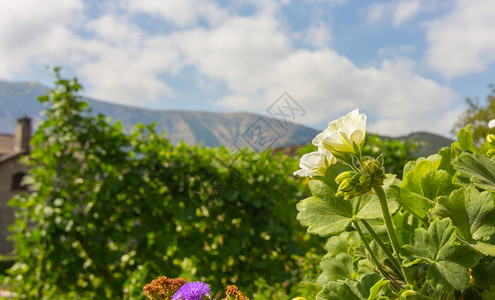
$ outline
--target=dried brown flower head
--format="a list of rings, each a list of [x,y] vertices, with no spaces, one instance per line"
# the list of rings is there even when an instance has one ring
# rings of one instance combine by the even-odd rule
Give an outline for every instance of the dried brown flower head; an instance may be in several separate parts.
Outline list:
[[[186,280],[182,278],[168,278],[165,276],[160,276],[144,287],[143,290],[146,296],[153,300],[169,300],[176,291],[182,286],[186,283]]]
[[[227,297],[222,300],[249,300],[249,298],[243,295],[243,293],[239,290],[237,286],[234,285],[230,285],[226,287],[226,293]]]

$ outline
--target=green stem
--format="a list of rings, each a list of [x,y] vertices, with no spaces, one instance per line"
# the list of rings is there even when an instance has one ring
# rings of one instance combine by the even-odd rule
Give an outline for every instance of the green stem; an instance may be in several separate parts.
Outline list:
[[[377,196],[378,196],[383,216],[389,237],[393,247],[394,253],[400,266],[401,270],[404,275],[407,284],[410,285],[412,284],[412,279],[410,273],[405,270],[401,263],[400,252],[400,246],[392,221],[385,193],[381,186],[374,186],[373,189]]]
[[[358,223],[356,220],[353,220],[353,223],[361,238],[373,262],[377,267],[381,274],[386,278],[390,279],[395,285],[391,285],[394,287],[399,290],[401,289],[400,285],[385,271],[379,262],[375,254],[372,250],[367,240]]]
[[[389,258],[394,266],[390,266],[398,276],[404,279],[404,277],[402,273],[401,274],[401,269],[400,265],[397,260],[386,246],[381,239],[372,228],[366,220],[361,220],[361,221],[371,235]]]
[[[423,298],[424,297],[427,295],[424,295],[427,289],[428,285],[425,279],[425,283],[424,281],[422,288],[421,286],[420,292]]]

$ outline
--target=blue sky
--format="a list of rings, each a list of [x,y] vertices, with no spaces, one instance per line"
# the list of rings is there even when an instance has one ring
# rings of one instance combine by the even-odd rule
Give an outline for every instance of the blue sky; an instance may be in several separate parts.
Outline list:
[[[66,76],[77,76],[85,88],[85,95],[99,100],[154,109],[181,109],[207,111],[245,111],[263,114],[286,91],[306,112],[295,122],[321,129],[330,121],[356,108],[368,115],[368,130],[382,134],[396,136],[422,130],[447,135],[453,123],[465,108],[465,97],[485,99],[489,91],[488,84],[495,82],[495,0],[405,0],[383,1],[331,0],[248,0],[244,1],[184,0],[123,0],[119,1],[73,0],[0,0],[0,80],[15,81],[35,81],[50,85],[51,77],[45,66],[62,66]]]

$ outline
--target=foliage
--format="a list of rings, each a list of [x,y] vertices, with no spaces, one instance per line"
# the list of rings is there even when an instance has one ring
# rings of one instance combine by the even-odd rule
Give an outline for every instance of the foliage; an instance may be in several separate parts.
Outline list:
[[[460,129],[465,127],[469,124],[471,125],[472,129],[473,140],[476,145],[481,145],[486,136],[489,132],[487,125],[490,120],[495,119],[495,85],[491,84],[488,86],[491,90],[486,97],[484,104],[480,103],[479,99],[466,98],[466,103],[468,107],[466,111],[460,116],[458,121],[454,125],[451,131],[453,134],[457,133]]]
[[[459,131],[457,141],[433,155],[408,162],[403,169],[404,175],[402,181],[392,174],[387,174],[383,184],[378,178],[385,159],[380,155],[377,159],[341,152],[339,162],[328,167],[324,176],[316,176],[308,183],[312,196],[301,201],[297,206],[299,213],[297,218],[309,233],[329,238],[326,246],[327,254],[319,261],[322,272],[317,281],[320,290],[315,296],[318,300],[340,299],[453,299],[493,299],[495,287],[495,197],[495,159],[489,157],[495,150],[495,145],[487,142],[479,148],[475,146],[469,125]],[[344,127],[343,132],[353,133]]]
[[[362,150],[362,154],[366,156],[377,157],[381,154],[384,159],[384,165],[386,172],[395,174],[401,178],[404,165],[409,161],[416,158],[414,154],[417,144],[417,143],[412,140],[407,141],[394,139],[383,138],[376,134],[372,135],[368,135]]]
[[[262,278],[271,284],[296,281],[293,276],[301,278],[302,274],[296,272],[298,258],[318,241],[304,237],[304,232],[297,223],[295,205],[303,191],[295,178],[287,175],[298,164],[294,159],[280,155],[273,157],[270,151],[255,153],[246,149],[234,154],[223,147],[211,149],[182,144],[173,147],[163,135],[155,133],[152,126],[139,125],[129,134],[124,134],[120,122],[112,123],[102,115],[93,116],[79,95],[81,88],[76,79],[61,79],[57,72],[56,88],[50,93],[38,99],[47,106],[43,118],[32,139],[32,150],[26,162],[31,166],[29,181],[33,193],[20,195],[9,202],[17,208],[17,218],[12,228],[18,261],[9,271],[8,283],[21,297],[47,299],[96,298],[100,299],[143,298],[143,285],[165,270],[170,276],[192,278],[208,282],[215,294],[232,282],[242,287],[252,295],[256,280]],[[291,285],[285,287],[289,292]]]

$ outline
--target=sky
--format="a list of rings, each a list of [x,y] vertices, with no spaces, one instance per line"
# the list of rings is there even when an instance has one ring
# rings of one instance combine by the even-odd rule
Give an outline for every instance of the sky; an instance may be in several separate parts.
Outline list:
[[[487,85],[495,82],[495,0],[405,0],[383,1],[333,0],[119,0],[0,0],[0,80],[34,82],[51,85],[53,78],[50,67],[61,66],[64,77],[76,76],[84,87],[84,95],[98,100],[153,109],[177,109],[222,112],[251,112],[267,116],[283,95],[289,95],[292,102],[302,113],[293,118],[293,122],[323,130],[327,123],[356,108],[368,116],[368,131],[390,136],[398,136],[417,131],[425,131],[448,135],[453,124],[466,108],[465,97],[479,98],[482,104],[490,90]]]

